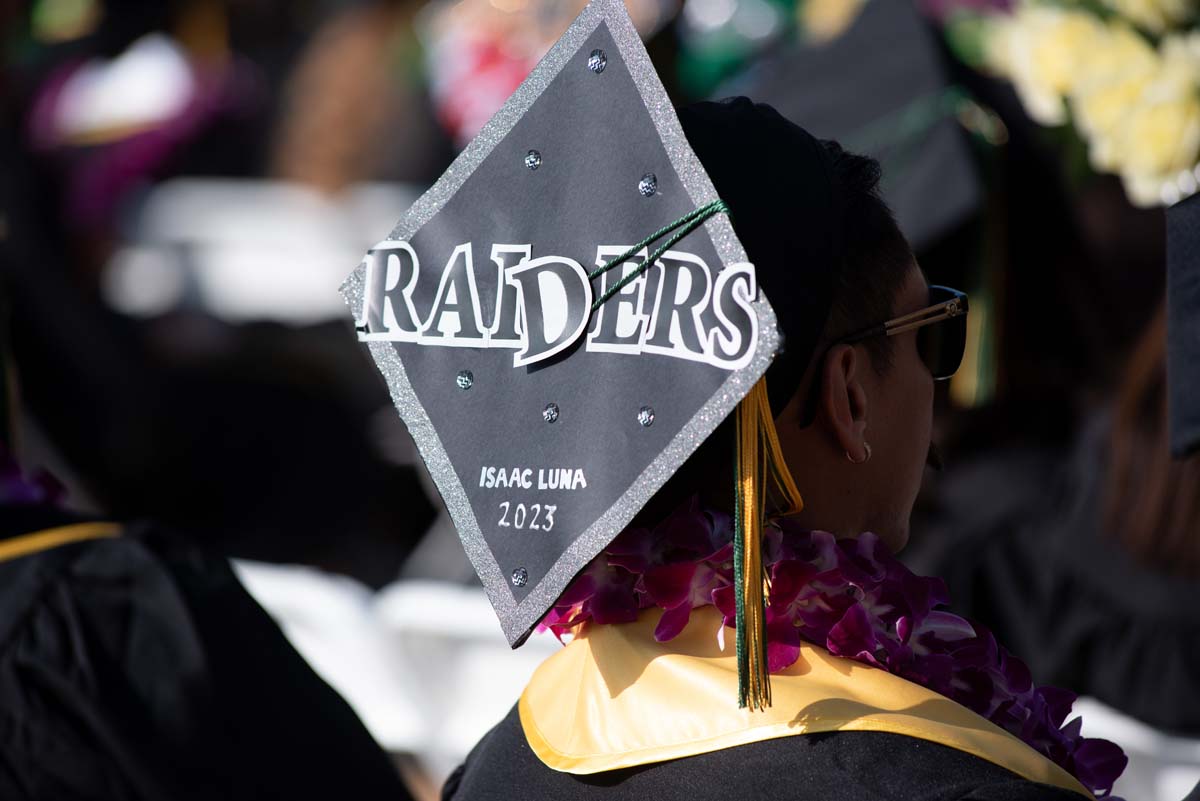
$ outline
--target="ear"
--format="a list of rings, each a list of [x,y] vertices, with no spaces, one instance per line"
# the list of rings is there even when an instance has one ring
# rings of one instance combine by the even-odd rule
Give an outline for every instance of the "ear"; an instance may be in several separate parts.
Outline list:
[[[865,365],[857,349],[851,345],[841,344],[830,348],[823,365],[822,386],[818,415],[837,442],[838,447],[846,452],[851,459],[857,462],[866,460],[865,432],[867,427],[868,407],[867,394],[860,375]]]

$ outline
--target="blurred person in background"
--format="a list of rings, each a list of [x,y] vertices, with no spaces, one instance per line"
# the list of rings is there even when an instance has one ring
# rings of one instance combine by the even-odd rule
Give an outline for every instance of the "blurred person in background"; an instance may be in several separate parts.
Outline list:
[[[152,799],[310,797],[406,798],[398,773],[343,700],[312,671],[234,576],[225,557],[194,527],[187,536],[138,514],[106,508],[101,500],[91,512],[65,509],[54,481],[25,479],[12,456],[22,445],[15,432],[27,413],[18,386],[47,387],[46,370],[62,371],[52,383],[60,410],[98,426],[91,446],[111,450],[98,456],[131,460],[135,473],[148,468],[138,460],[129,414],[141,411],[155,386],[112,349],[113,339],[90,327],[90,310],[51,272],[44,282],[24,283],[63,255],[40,237],[41,226],[24,204],[18,148],[0,148],[0,217],[6,225],[0,248],[5,347],[1,349],[6,417],[0,454],[0,596],[0,796],[17,799]],[[104,499],[105,476],[82,471],[75,500]],[[40,338],[22,315],[49,307],[58,315],[43,321],[56,335]],[[127,400],[131,406],[97,423],[95,415]],[[187,519],[188,507],[170,509],[176,518]]]
[[[1200,781],[1200,616],[1192,600],[1200,595],[1200,455],[1173,460],[1168,445],[1166,386],[1166,315],[1160,308],[1126,364],[1124,378],[1113,398],[1083,426],[1071,453],[1064,460],[1027,463],[1032,470],[1018,485],[981,481],[983,474],[967,465],[960,476],[947,476],[940,501],[945,517],[936,519],[927,539],[939,550],[932,563],[964,608],[1027,656],[1035,680],[1066,685],[1164,736],[1135,749],[1136,738],[1116,715],[1103,734],[1119,738],[1130,752],[1130,796],[1171,799],[1157,783],[1174,769],[1182,776],[1172,786]],[[977,494],[990,493],[989,515],[980,518]]]
[[[1195,460],[1172,461],[1167,449],[1162,301],[1166,259],[1162,207],[1195,189],[1194,68],[1177,69],[1175,46],[1200,22],[1193,7],[1182,7],[1150,26],[1145,14],[1167,13],[1168,4],[1073,6],[1030,0],[985,10],[967,2],[945,2],[945,41],[961,81],[1003,118],[1010,139],[990,169],[991,205],[988,257],[1000,266],[991,282],[998,299],[995,402],[944,416],[946,452],[955,467],[929,484],[919,506],[921,536],[909,563],[944,576],[965,609],[1028,657],[1035,681],[1061,683],[1084,694],[1085,732],[1120,741],[1132,760],[1115,792],[1131,797],[1175,801],[1200,779],[1196,713],[1200,708],[1200,652],[1195,647],[1197,620],[1187,599],[1196,595],[1196,486],[1189,483]],[[1176,78],[1181,95],[1126,92],[1113,107],[1111,90],[1168,77]],[[1162,115],[1176,101],[1186,114]],[[1113,112],[1101,125],[1094,113],[1106,108]]]
[[[13,28],[26,34],[10,40],[6,118],[14,167],[5,178],[30,215],[26,236],[56,257],[12,267],[13,324],[28,410],[63,465],[85,478],[99,506],[122,516],[152,517],[237,557],[321,565],[379,586],[392,579],[433,512],[410,467],[396,463],[373,442],[372,414],[389,400],[358,353],[344,321],[318,321],[300,326],[264,321],[226,322],[207,310],[183,306],[138,319],[112,311],[102,290],[105,276],[125,242],[131,210],[160,182],[175,175],[259,176],[269,166],[278,93],[320,15],[318,5],[177,0],[168,4],[84,3],[35,3]],[[68,6],[88,13],[54,21]]]
[[[111,517],[76,514],[58,506],[53,480],[27,480],[7,452],[0,456],[0,782],[5,799],[75,799],[161,801],[169,799],[356,798],[394,801],[410,797],[396,770],[348,706],[296,653],[273,621],[244,590],[225,559],[161,525],[147,521],[111,522]]]
[[[272,146],[271,170],[276,176],[335,194],[359,181],[400,180],[426,185],[438,177],[453,156],[449,139],[437,125],[426,84],[422,50],[414,29],[414,17],[422,5],[414,0],[387,0],[349,6],[332,14],[311,37],[283,88],[283,106]]]
[[[386,582],[431,512],[408,470],[397,470],[367,446],[366,416],[382,393],[358,361],[345,324],[298,332],[279,325],[231,326],[190,312],[142,322],[112,312],[100,298],[98,278],[122,235],[122,213],[147,186],[179,172],[254,174],[256,121],[270,108],[258,82],[271,71],[232,52],[241,30],[229,30],[223,2],[42,4],[14,11],[0,95],[0,232],[6,416],[0,519],[0,688],[4,716],[0,792],[5,798],[129,799],[306,797],[407,798],[407,791],[395,768],[342,698],[314,673],[233,575],[226,557],[239,551],[312,561]],[[13,455],[60,470],[71,490],[64,494],[23,478]],[[46,18],[67,5],[88,12],[64,29]],[[235,4],[245,17],[271,4]],[[271,22],[278,31],[295,32],[285,17]],[[387,538],[362,548],[372,530]]]
[[[282,107],[273,137],[270,172],[276,176],[333,194],[363,180],[400,180],[427,186],[446,168],[454,154],[448,137],[439,129],[426,85],[423,50],[414,29],[414,17],[423,4],[414,0],[386,0],[350,5],[334,12],[313,34],[284,85]]]

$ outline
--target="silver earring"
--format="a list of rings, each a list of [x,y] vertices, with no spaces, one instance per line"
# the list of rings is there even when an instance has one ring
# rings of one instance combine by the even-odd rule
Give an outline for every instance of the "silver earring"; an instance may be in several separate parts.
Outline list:
[[[870,460],[872,455],[872,450],[870,444],[865,441],[863,442],[865,454],[861,460],[856,460],[850,455],[849,450],[845,451],[846,458],[852,463],[857,465],[864,464]]]

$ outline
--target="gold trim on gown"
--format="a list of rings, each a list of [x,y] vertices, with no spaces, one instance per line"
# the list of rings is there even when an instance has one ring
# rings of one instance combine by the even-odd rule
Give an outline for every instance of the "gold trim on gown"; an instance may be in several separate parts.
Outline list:
[[[714,607],[696,608],[685,631],[668,643],[656,643],[652,635],[661,610],[646,610],[635,623],[615,625],[583,625],[576,638],[538,668],[519,700],[519,717],[529,745],[543,763],[560,772],[589,774],[654,763],[781,737],[833,731],[875,731],[897,733],[934,742],[980,757],[1025,778],[1093,797],[1073,776],[1016,737],[950,699],[907,680],[804,643],[797,663],[771,677],[773,706],[757,713],[737,707],[737,677],[733,630],[724,631],[724,651],[717,638],[724,619]]]

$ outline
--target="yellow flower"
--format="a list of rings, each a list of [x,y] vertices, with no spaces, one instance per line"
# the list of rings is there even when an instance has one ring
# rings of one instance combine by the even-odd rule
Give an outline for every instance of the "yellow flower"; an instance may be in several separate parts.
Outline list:
[[[1179,181],[1189,182],[1200,154],[1200,33],[1165,35],[1158,50],[1128,20],[1146,29],[1165,30],[1168,26],[1193,17],[1200,0],[1104,0],[1128,19],[1107,22],[1079,9],[1038,4],[1037,0],[1024,0],[1009,18],[998,18],[991,27],[986,50],[990,67],[1012,81],[1030,117],[1043,124],[1056,125],[1067,122],[1067,100],[1076,127],[1088,143],[1090,161],[1096,169],[1119,174],[1131,200],[1140,206],[1167,202]]]
[[[1171,176],[1194,165],[1200,148],[1200,102],[1195,93],[1194,86],[1189,94],[1149,101],[1131,111],[1126,123],[1120,126],[1116,139],[1122,173],[1137,175],[1154,175]]]
[[[1167,64],[1169,69],[1177,69],[1200,76],[1200,33],[1195,32],[1187,34],[1175,34],[1164,37],[1160,46],[1163,61]]]
[[[1200,156],[1200,39],[1193,37],[1171,37],[1164,41],[1157,67],[1138,84],[1136,94],[1120,112],[1110,128],[1092,134],[1092,160],[1099,168],[1120,172],[1129,197],[1137,204],[1151,204],[1160,202],[1162,186],[1174,180],[1181,173],[1192,169]]]
[[[1146,208],[1163,204],[1165,199],[1163,189],[1164,179],[1160,176],[1130,174],[1121,174],[1122,184],[1126,194],[1132,204],[1136,206]]]
[[[1118,171],[1122,162],[1122,144],[1115,140],[1118,130],[1132,110],[1142,103],[1149,87],[1162,69],[1162,60],[1150,44],[1138,33],[1126,25],[1118,23],[1108,26],[1100,42],[1084,59],[1069,95],[1071,108],[1077,128],[1090,144],[1089,152],[1093,166],[1104,171]]]
[[[986,57],[992,68],[1012,80],[1026,110],[1034,120],[1047,125],[1063,124],[1067,117],[1063,100],[1081,74],[1088,59],[1105,39],[1106,29],[1097,18],[1087,12],[1026,2],[1018,7],[1009,18],[998,19],[991,29],[986,42]]]
[[[1144,29],[1159,34],[1174,26],[1195,21],[1197,10],[1196,0],[1104,0],[1105,5]]]

